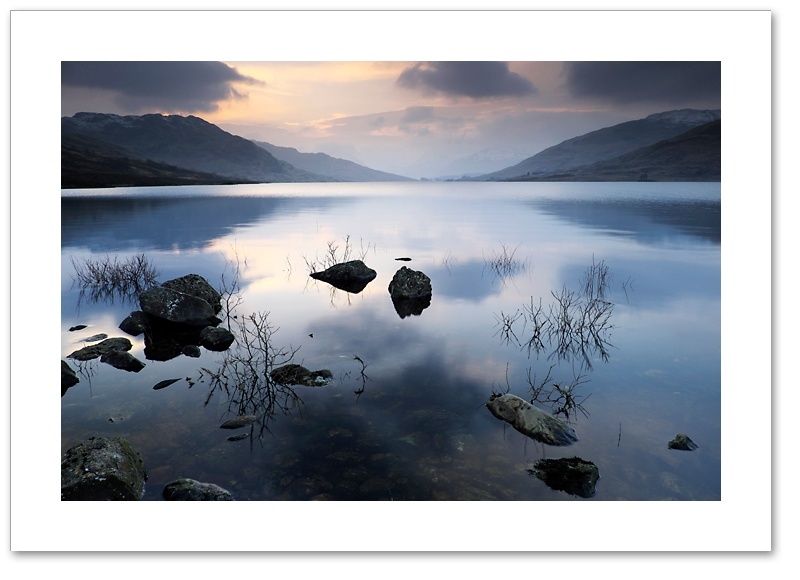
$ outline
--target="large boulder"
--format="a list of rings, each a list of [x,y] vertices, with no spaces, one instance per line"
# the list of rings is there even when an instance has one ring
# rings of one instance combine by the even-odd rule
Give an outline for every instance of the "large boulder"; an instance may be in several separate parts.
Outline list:
[[[63,454],[61,464],[61,499],[83,501],[137,501],[142,498],[147,477],[145,466],[141,457],[126,440],[116,437],[92,437],[86,441],[72,447]]]
[[[215,315],[215,311],[211,304],[202,298],[181,292],[162,285],[150,288],[140,294],[140,306],[142,311],[153,316],[175,323],[202,327],[219,324],[220,320]]]
[[[232,494],[223,488],[215,484],[199,482],[195,480],[187,478],[181,478],[168,483],[163,490],[162,495],[166,501],[234,501]]]
[[[221,295],[203,277],[196,274],[189,274],[182,277],[164,282],[161,286],[175,291],[202,299],[210,304],[215,314],[221,310]]]
[[[341,290],[352,293],[360,293],[377,275],[376,271],[368,267],[360,259],[336,264],[321,272],[310,273],[310,277],[327,283]]]

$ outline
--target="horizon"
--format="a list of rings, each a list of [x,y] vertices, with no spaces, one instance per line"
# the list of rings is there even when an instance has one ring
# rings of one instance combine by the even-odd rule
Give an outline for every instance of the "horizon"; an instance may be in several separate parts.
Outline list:
[[[388,61],[382,62],[107,62],[61,62],[61,117],[69,117],[79,112],[137,115],[150,114],[196,116],[234,135],[308,153],[323,153],[374,169],[412,178],[436,178],[462,174],[472,167],[477,174],[503,169],[560,142],[606,127],[668,111],[686,109],[721,109],[720,62],[554,62],[446,61],[437,63]]]

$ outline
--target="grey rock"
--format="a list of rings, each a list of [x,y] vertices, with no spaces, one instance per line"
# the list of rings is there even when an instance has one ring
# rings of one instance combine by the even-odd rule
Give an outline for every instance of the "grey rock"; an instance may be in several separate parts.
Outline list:
[[[233,418],[227,421],[220,425],[220,428],[227,429],[236,429],[248,426],[254,423],[257,417],[253,415],[241,415]]]
[[[119,328],[124,332],[132,336],[138,336],[145,332],[147,325],[147,315],[140,311],[134,311],[120,323]]]
[[[83,339],[84,342],[95,342],[103,340],[109,337],[108,336],[108,335],[104,333],[99,333]]]
[[[394,275],[388,287],[389,292],[393,299],[420,299],[432,297],[432,287],[430,278],[422,272],[413,270],[403,265]]]
[[[579,440],[576,433],[570,426],[551,415],[535,407],[526,401],[512,394],[497,395],[492,394],[486,406],[495,417],[509,423],[517,431],[541,443],[556,446],[568,446]]]
[[[119,438],[92,437],[86,441],[70,448],[62,455],[61,468],[61,499],[81,501],[137,501],[142,498],[147,475],[144,463],[141,457],[126,440]]]
[[[162,494],[165,500],[170,501],[234,501],[232,494],[223,488],[215,484],[199,482],[195,480],[187,478],[181,478],[168,483],[164,488]]]

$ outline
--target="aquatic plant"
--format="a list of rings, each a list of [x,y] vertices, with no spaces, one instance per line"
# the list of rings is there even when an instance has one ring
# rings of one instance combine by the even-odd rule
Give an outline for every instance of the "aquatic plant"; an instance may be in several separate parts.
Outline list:
[[[347,262],[353,259],[359,259],[363,261],[373,245],[369,242],[365,248],[361,239],[361,250],[357,257],[354,257],[352,244],[350,240],[350,235],[346,235],[343,241],[343,244],[334,240],[327,242],[327,248],[321,257],[317,254],[313,260],[303,255],[309,274],[317,272],[323,271],[337,264]]]
[[[484,270],[488,269],[494,276],[504,281],[505,278],[513,276],[526,271],[529,265],[529,261],[516,258],[516,253],[520,245],[512,249],[501,243],[501,251],[492,253],[488,260],[484,255]]]
[[[73,281],[81,285],[81,299],[87,297],[94,302],[104,300],[113,301],[116,297],[124,301],[130,301],[134,299],[143,291],[157,283],[158,272],[143,253],[122,260],[117,256],[107,256],[80,259],[70,256],[74,271],[71,275]]]

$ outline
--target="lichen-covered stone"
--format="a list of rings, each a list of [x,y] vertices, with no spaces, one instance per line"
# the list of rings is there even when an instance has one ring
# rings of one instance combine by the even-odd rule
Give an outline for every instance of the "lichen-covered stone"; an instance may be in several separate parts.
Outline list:
[[[126,440],[116,437],[92,437],[86,441],[72,447],[63,454],[61,464],[61,499],[83,501],[137,501],[142,498],[147,475],[144,463],[141,457]]]
[[[206,279],[199,275],[195,274],[189,274],[182,277],[164,282],[161,286],[169,289],[200,298],[209,303],[216,315],[221,309],[221,296],[218,291],[211,286]]]
[[[569,425],[516,396],[511,394],[498,395],[492,394],[486,406],[494,416],[508,423],[522,434],[542,443],[555,446],[564,446],[572,444],[578,440],[577,434]]]

